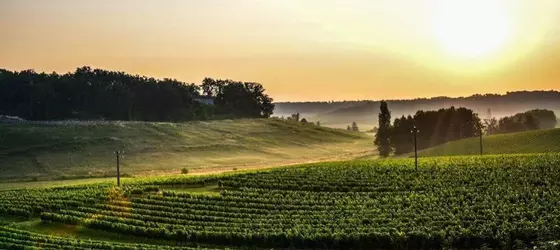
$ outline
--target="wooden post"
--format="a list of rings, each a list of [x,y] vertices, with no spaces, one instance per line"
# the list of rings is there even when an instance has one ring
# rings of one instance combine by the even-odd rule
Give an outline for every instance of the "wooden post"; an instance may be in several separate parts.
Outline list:
[[[418,168],[418,161],[417,144],[417,135],[418,129],[414,126],[412,131],[411,131],[413,135],[414,140],[414,144],[415,160],[415,170],[419,169]]]
[[[482,157],[483,153],[483,134],[482,127],[479,128],[480,140],[479,138],[480,146],[480,154]]]
[[[120,186],[120,160],[119,153],[120,153],[119,151],[115,151],[116,156],[117,172],[117,186],[121,187]]]

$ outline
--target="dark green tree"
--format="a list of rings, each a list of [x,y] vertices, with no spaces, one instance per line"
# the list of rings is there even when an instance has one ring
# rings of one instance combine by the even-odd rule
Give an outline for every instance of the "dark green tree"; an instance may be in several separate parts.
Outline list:
[[[413,137],[410,132],[413,130],[414,124],[414,119],[410,116],[407,117],[403,116],[400,118],[398,118],[394,121],[391,133],[391,137],[390,142],[394,153],[398,155],[399,154],[407,153],[412,151],[414,147],[413,141]]]
[[[356,122],[354,121],[351,126],[351,130],[355,132],[358,132],[359,130],[359,128]]]
[[[378,153],[379,151],[380,156],[385,157],[389,156],[392,150],[390,145],[391,129],[391,112],[389,111],[387,103],[383,100],[380,105],[380,112],[378,118],[378,130],[376,134],[374,143],[377,147]]]

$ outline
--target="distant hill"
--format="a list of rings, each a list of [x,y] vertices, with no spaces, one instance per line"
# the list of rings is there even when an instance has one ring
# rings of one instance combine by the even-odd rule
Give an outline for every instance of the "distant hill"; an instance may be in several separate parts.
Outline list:
[[[269,166],[351,157],[364,151],[372,151],[371,138],[359,133],[355,133],[307,124],[283,121],[275,119],[242,119],[205,122],[172,123],[85,121],[19,123],[15,125],[0,123],[0,180],[31,178],[45,179],[114,176],[116,171],[114,150],[123,150],[122,173],[129,175],[166,174],[181,173],[182,168],[187,168],[192,172],[212,169]]]
[[[490,115],[497,118],[514,114],[532,109],[548,109],[560,114],[560,92],[556,91],[519,91],[517,92],[509,92],[503,95],[497,94],[471,95],[473,96],[455,98],[447,97],[439,97],[405,100],[388,100],[389,108],[391,110],[393,119],[399,116],[413,114],[420,110],[436,110],[442,108],[447,108],[452,106],[469,108],[478,113],[481,118],[486,118]],[[362,129],[373,127],[377,121],[377,115],[379,111],[379,101],[352,101],[354,102],[292,103],[276,103],[276,110],[287,114],[291,113],[300,112],[305,117],[312,121],[320,121],[324,125],[338,127],[345,127],[355,120]],[[491,114],[487,114],[490,108]]]
[[[495,135],[483,137],[483,150],[484,154],[507,154],[530,153],[541,153],[560,152],[560,129],[551,129],[549,130],[544,130]],[[479,138],[470,138],[451,142],[419,152],[419,156],[423,157],[434,156],[471,155],[479,154]]]
[[[280,117],[283,116],[288,117],[292,114],[299,113],[304,117],[312,117],[318,114],[326,113],[334,111],[341,109],[363,105],[371,101],[333,101],[331,102],[276,102],[275,107],[274,116]]]

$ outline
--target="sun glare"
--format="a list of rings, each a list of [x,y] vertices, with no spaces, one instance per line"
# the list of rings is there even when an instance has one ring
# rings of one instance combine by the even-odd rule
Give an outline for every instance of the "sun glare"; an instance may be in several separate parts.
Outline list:
[[[438,42],[446,52],[457,56],[469,58],[480,58],[499,51],[508,41],[510,37],[511,27],[511,20],[504,6],[497,1],[489,0],[442,0],[437,3],[434,18],[434,31]]]

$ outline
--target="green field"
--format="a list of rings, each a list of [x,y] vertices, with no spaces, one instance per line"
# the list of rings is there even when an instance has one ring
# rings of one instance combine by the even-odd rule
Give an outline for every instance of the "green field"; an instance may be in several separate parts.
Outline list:
[[[484,154],[509,154],[532,153],[543,153],[560,152],[560,129],[550,129],[517,133],[503,134],[487,136],[483,137],[483,150]],[[451,142],[419,152],[419,156],[423,157],[436,156],[469,155],[475,155],[480,153],[479,138],[470,138]]]
[[[114,150],[125,151],[121,160],[122,174],[126,176],[135,176],[173,174],[180,174],[185,167],[192,173],[221,172],[236,169],[245,169],[340,159],[349,159],[360,155],[373,153],[371,138],[361,133],[353,133],[329,128],[271,119],[246,119],[203,122],[171,123],[122,122],[102,123],[86,123],[82,125],[0,125],[0,181],[24,179],[33,180],[107,177],[116,175]]]
[[[0,214],[8,216],[0,230],[0,246],[18,245],[48,249],[75,247],[102,249],[163,249],[167,247],[248,248],[351,248],[355,249],[454,248],[552,248],[560,238],[560,169],[560,154],[527,154],[523,155],[423,158],[418,169],[414,168],[413,159],[397,159],[316,163],[294,167],[199,176],[176,176],[127,179],[121,189],[111,184],[89,184],[78,186],[0,191]],[[142,247],[131,242],[142,242]]]

